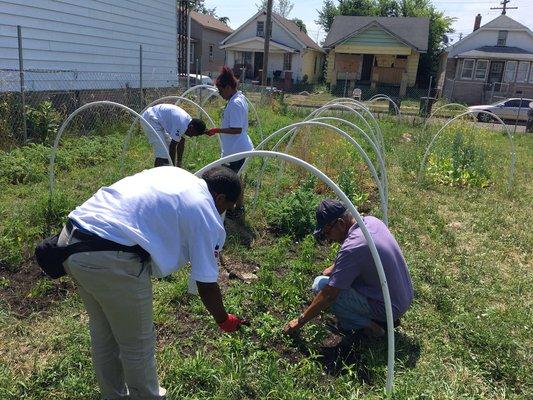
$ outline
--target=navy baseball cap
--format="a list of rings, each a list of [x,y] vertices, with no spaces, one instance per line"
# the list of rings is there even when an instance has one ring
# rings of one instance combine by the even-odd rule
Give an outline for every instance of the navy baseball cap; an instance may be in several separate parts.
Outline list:
[[[336,200],[330,199],[324,199],[318,206],[316,210],[316,215],[317,225],[315,230],[313,234],[316,237],[321,235],[324,227],[329,223],[333,221],[343,215],[347,209],[342,202]]]

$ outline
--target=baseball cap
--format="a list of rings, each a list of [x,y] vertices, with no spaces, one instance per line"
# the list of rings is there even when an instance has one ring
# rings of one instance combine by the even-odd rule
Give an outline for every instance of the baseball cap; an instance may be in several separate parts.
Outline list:
[[[316,213],[317,226],[313,234],[315,237],[320,236],[324,227],[329,223],[342,216],[347,209],[342,202],[336,200],[330,199],[325,199],[317,206]]]

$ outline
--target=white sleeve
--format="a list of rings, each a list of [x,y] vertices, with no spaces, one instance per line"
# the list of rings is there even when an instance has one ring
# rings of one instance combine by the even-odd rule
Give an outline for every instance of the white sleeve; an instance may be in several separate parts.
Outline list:
[[[187,231],[189,258],[191,265],[191,278],[196,281],[207,283],[212,283],[217,282],[219,270],[218,265],[218,256],[220,249],[219,238],[217,232],[210,229],[210,224],[207,216],[200,211],[190,220]]]
[[[234,102],[229,109],[229,128],[245,128],[246,124],[247,114],[245,108],[240,103]]]

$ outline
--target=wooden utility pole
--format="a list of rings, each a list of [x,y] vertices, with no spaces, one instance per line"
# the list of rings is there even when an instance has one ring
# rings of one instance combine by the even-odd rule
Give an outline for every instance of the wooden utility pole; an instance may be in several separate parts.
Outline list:
[[[264,47],[263,62],[262,81],[262,85],[265,86],[267,85],[267,76],[269,49],[269,44],[271,35],[271,31],[272,21],[271,22],[272,14],[273,0],[268,0],[267,2],[266,17],[265,30]]]
[[[492,7],[489,9],[494,10],[502,10],[502,15],[505,15],[507,9],[518,9],[518,7],[507,7],[507,4],[512,0],[503,0],[500,4],[503,6],[501,7]]]

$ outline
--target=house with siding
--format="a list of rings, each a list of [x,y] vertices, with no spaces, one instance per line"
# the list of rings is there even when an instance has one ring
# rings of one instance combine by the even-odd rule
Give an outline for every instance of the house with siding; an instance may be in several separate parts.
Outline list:
[[[143,87],[167,87],[177,84],[177,63],[176,34],[177,24],[175,0],[159,0],[148,2],[136,2],[125,0],[0,0],[0,91],[19,91],[18,69],[19,61],[17,26],[21,26],[26,91],[34,91],[135,88],[140,84],[140,47],[142,44]]]
[[[447,49],[441,56],[439,74],[439,84],[442,89],[443,96],[451,100],[471,104],[489,103],[510,97],[533,97],[533,32],[528,28],[504,14],[481,26],[481,14],[475,18],[474,31]]]
[[[326,81],[333,87],[341,83],[353,87],[360,85],[370,85],[375,86],[384,85],[399,86],[403,83],[403,88],[415,86],[420,54],[427,52],[429,29],[429,19],[414,17],[372,17],[350,16],[336,16],[323,45],[324,49],[328,52],[327,59]]]
[[[267,76],[271,79],[275,77],[293,82],[306,81],[312,83],[317,82],[321,75],[324,56],[324,50],[317,44],[293,22],[273,12]],[[262,73],[263,62],[266,15],[265,11],[259,11],[230,35],[222,41],[220,48],[226,52],[226,65],[232,67],[238,76],[244,69],[246,78],[259,81]]]
[[[191,11],[191,72],[211,76],[217,76],[221,68],[224,64],[225,52],[220,47],[220,43],[229,35],[233,32],[233,29],[213,16],[199,13],[195,11]]]

